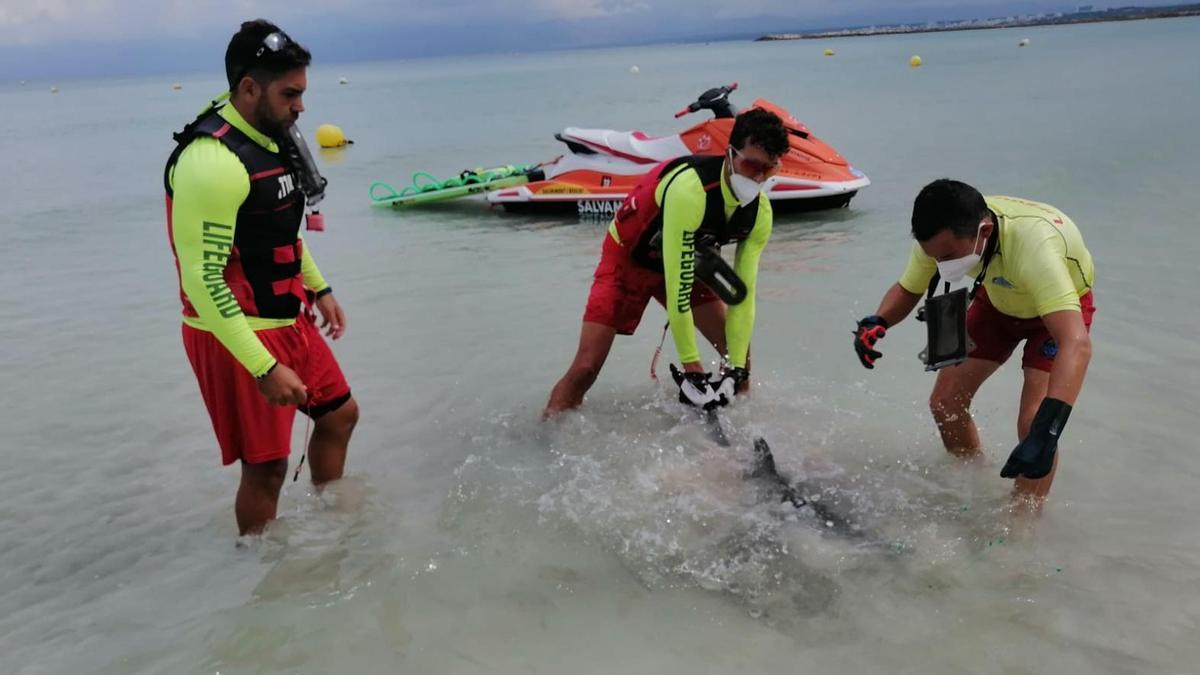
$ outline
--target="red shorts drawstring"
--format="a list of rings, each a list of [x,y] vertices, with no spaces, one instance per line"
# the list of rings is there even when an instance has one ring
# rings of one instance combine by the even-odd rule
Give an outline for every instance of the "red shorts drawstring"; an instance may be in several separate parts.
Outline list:
[[[655,351],[650,364],[650,376],[652,380],[657,381],[656,368],[658,360],[662,351],[670,324],[668,322],[664,327],[661,339],[659,344]]]
[[[307,331],[298,323],[302,320],[310,320],[315,324],[315,318],[312,314],[311,306],[306,303],[305,308],[305,316],[299,317],[293,325],[297,332],[304,347],[305,363],[307,367],[310,350],[310,346],[307,335]],[[305,460],[310,440],[310,434],[313,420],[311,410],[305,413],[306,423],[301,457],[294,473],[293,482],[297,482]],[[308,384],[304,382],[307,393],[306,405],[317,396],[317,390],[308,390]]]

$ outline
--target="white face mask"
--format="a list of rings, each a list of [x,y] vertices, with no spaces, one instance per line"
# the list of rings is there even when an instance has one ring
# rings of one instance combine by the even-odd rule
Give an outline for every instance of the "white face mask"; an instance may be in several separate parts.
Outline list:
[[[730,186],[740,205],[744,207],[756,199],[763,187],[763,183],[758,182],[734,172],[731,172],[730,179]]]
[[[973,267],[981,261],[982,255],[973,251],[978,245],[980,232],[986,221],[981,221],[972,249],[972,253],[962,257],[944,261],[940,261],[936,263],[942,282],[948,284],[953,285],[961,281]]]
[[[749,204],[757,198],[763,187],[764,183],[759,182],[742,175],[732,169],[732,149],[727,155],[727,160],[730,164],[730,174],[729,179],[730,187],[735,197],[739,200],[739,205],[744,207]]]

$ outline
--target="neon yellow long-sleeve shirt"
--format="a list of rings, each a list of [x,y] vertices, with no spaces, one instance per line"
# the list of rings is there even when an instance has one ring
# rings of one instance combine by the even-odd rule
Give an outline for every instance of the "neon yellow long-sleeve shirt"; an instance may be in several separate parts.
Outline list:
[[[250,192],[250,177],[240,159],[216,138],[202,137],[192,141],[179,157],[169,176],[173,196],[171,204],[171,237],[178,264],[181,289],[198,316],[184,316],[184,322],[194,328],[211,332],[252,375],[259,376],[266,372],[277,362],[256,336],[255,331],[292,325],[295,319],[268,319],[244,315],[223,276],[236,230],[238,211]],[[226,105],[218,112],[225,120],[269,151],[278,152],[278,146],[244,120],[232,105]],[[302,249],[301,269],[304,286],[314,292],[329,287],[305,245]]]
[[[1062,212],[1047,204],[1006,196],[990,196],[985,198],[988,207],[996,216],[999,229],[999,242],[996,253],[990,262],[984,284],[990,302],[1003,314],[1022,319],[1030,319],[1065,310],[1081,310],[1080,297],[1090,291],[1094,280],[1094,263],[1077,226]],[[914,241],[908,264],[898,283],[911,294],[924,294],[937,268],[934,260],[925,254],[918,243]],[[973,279],[983,269],[980,261],[966,276]]]
[[[691,308],[691,293],[695,278],[695,235],[703,220],[706,208],[707,197],[699,176],[694,169],[684,166],[662,177],[655,196],[663,211],[663,255],[668,319],[680,361],[686,363],[700,360]],[[754,326],[757,272],[761,254],[770,236],[773,224],[773,213],[766,195],[760,197],[755,224],[748,238],[738,243],[735,258],[734,270],[747,287],[747,297],[743,302],[729,308],[726,325],[726,338],[729,362],[736,367],[745,367]],[[725,217],[729,218],[739,205],[722,172],[720,189],[723,197]]]

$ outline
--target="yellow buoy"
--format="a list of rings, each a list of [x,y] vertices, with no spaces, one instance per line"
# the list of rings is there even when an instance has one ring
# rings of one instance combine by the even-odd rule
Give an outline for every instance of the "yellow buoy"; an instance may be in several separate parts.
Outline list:
[[[922,58],[918,55],[913,55],[910,59],[909,63],[911,67],[916,68],[921,66],[923,62],[922,63]]]
[[[344,146],[353,142],[348,140],[342,130],[338,127],[332,124],[322,124],[316,130],[315,134],[318,145],[323,148],[334,148]]]
[[[829,56],[833,56],[835,53],[833,49],[831,48],[826,48],[824,51],[824,55],[828,57]]]

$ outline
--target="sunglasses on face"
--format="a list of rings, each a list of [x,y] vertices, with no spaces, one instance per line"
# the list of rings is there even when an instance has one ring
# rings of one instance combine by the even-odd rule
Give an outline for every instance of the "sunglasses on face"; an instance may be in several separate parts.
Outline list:
[[[780,161],[777,159],[773,161],[767,162],[752,158],[747,157],[741,152],[731,146],[730,149],[735,157],[739,160],[741,166],[744,171],[753,175],[770,175],[776,172],[780,166]]]

